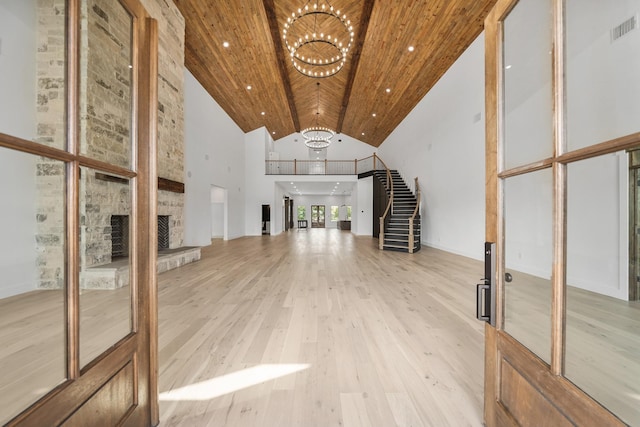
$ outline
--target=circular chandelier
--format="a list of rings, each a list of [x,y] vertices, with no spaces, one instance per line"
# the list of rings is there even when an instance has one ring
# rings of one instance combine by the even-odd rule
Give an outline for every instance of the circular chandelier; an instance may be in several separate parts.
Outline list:
[[[319,149],[328,147],[331,143],[331,138],[335,136],[335,132],[328,128],[315,126],[304,129],[300,132],[305,140],[305,145],[310,148]]]
[[[284,24],[283,39],[293,65],[296,70],[309,77],[320,78],[332,76],[341,70],[345,64],[347,55],[353,43],[354,37],[353,28],[346,15],[337,10],[325,0],[325,3],[319,4],[318,0],[313,4],[309,0],[305,6],[292,13]]]

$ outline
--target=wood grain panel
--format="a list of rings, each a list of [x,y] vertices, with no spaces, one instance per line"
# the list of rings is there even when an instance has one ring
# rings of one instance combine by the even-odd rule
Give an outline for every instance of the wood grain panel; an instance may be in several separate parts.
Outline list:
[[[65,427],[84,427],[88,426],[99,427],[109,427],[121,424],[130,412],[135,407],[135,393],[136,388],[134,382],[135,374],[134,365],[131,360],[120,370],[95,394],[67,420],[62,425]]]
[[[340,130],[345,134],[378,147],[415,106],[483,29],[483,21],[496,0],[446,0],[406,2],[401,0],[354,2],[343,0],[330,2],[352,21],[356,38],[343,69],[334,76],[321,79],[310,78],[296,71],[288,59],[288,53],[280,38],[285,20],[292,12],[303,6],[304,2],[293,0],[238,0],[201,2],[197,0],[175,0],[176,4],[186,20],[185,62],[188,69],[245,133],[265,125],[275,139],[316,124]],[[316,82],[321,81],[320,104],[318,109]],[[407,52],[409,44],[416,47],[414,52]],[[223,40],[230,43],[229,49],[222,46]],[[384,91],[388,87],[393,90],[388,94]]]
[[[552,374],[548,365],[538,358],[525,347],[503,331],[498,331],[498,364],[500,369],[498,402],[503,403],[497,408],[508,409],[510,414],[522,425],[540,426],[545,425],[553,426],[566,424],[554,424],[550,422],[560,422],[556,415],[547,415],[553,409],[549,408],[541,412],[537,411],[549,404],[570,423],[565,425],[590,426],[625,426],[620,420],[595,401],[587,396],[577,387],[565,378]],[[525,415],[527,410],[531,410],[530,415]],[[505,368],[508,363],[511,368]],[[511,369],[517,373],[508,372]],[[551,424],[540,424],[543,422]]]
[[[501,364],[501,402],[521,427],[568,427],[572,425],[557,409],[552,403],[543,398],[527,380],[507,361],[503,360]]]

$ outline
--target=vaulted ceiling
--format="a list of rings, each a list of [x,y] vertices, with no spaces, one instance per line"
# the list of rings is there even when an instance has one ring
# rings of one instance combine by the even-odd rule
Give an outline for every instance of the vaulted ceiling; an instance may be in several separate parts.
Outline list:
[[[245,133],[264,126],[276,140],[305,128],[317,125],[330,128],[376,147],[380,145],[424,96],[483,29],[483,20],[497,0],[317,0],[318,4],[328,4],[346,14],[353,26],[354,40],[343,69],[331,77],[314,78],[303,75],[293,67],[283,40],[284,23],[291,14],[307,4],[314,5],[316,0],[174,0],[186,20],[185,63],[192,74]]]

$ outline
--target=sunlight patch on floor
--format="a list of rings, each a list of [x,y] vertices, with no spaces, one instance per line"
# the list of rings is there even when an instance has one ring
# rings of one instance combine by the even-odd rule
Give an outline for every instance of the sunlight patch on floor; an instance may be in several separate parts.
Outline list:
[[[200,401],[209,400],[265,382],[276,379],[308,369],[310,364],[263,364],[208,380],[192,384],[165,392],[160,393],[159,397],[160,401]]]

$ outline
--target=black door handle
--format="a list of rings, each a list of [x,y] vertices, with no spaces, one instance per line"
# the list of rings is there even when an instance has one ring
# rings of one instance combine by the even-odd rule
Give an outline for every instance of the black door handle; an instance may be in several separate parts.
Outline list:
[[[496,291],[494,282],[496,265],[495,260],[495,244],[491,242],[485,242],[485,277],[482,279],[484,283],[477,284],[476,291],[476,319],[488,322],[493,326],[495,326]]]
[[[476,297],[477,301],[477,305],[476,318],[482,321],[490,322],[491,318],[490,313],[490,299],[489,299],[491,287],[489,283],[483,283],[481,284],[477,284],[477,293]]]

